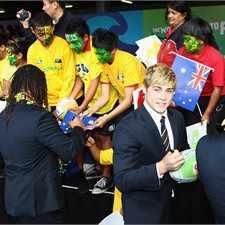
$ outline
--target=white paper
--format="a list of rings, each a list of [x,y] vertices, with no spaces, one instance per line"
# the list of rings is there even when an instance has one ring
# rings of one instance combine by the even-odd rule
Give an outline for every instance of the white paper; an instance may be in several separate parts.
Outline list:
[[[0,112],[2,112],[5,108],[7,103],[5,102],[7,101],[0,101]]]
[[[123,216],[118,212],[114,212],[112,213],[103,219],[99,224],[100,225],[124,225],[124,223]]]
[[[206,135],[207,135],[207,123],[205,122],[201,123],[200,121],[199,123],[197,123],[193,125],[186,127],[187,133],[187,137],[189,145],[191,148],[192,149],[196,149],[197,144],[200,138]]]
[[[146,47],[144,46],[149,47],[149,43],[157,42],[157,43],[161,44],[161,42],[159,38],[155,35],[151,35],[149,36],[144,38],[137,41],[136,40],[136,44],[140,47],[143,48]]]
[[[161,45],[161,42],[159,38],[155,35],[152,35],[137,41],[136,42],[139,47],[139,48],[136,52],[137,58],[143,62],[147,67],[151,66],[157,63],[157,55]]]

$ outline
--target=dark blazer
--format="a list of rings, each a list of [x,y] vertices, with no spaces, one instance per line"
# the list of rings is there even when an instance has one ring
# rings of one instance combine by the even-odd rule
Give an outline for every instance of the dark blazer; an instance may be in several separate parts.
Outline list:
[[[0,114],[0,135],[1,139],[0,146],[0,153],[2,154],[5,164],[5,202],[7,213],[13,216],[34,216],[59,209],[63,207],[63,203],[62,190],[60,178],[58,171],[58,164],[57,160],[58,156],[66,161],[71,160],[77,151],[83,148],[84,143],[82,131],[74,129],[72,137],[67,137],[62,133],[55,119],[52,114],[36,106],[19,103],[15,107],[7,127],[4,112]]]
[[[114,167],[115,183],[116,185],[122,193],[122,201],[125,224],[132,224],[169,223],[170,207],[170,202],[172,190],[172,181],[168,174],[165,174],[163,178],[159,180],[156,169],[156,163],[164,157],[165,153],[161,137],[156,125],[144,106],[130,114],[122,119],[117,128],[113,137],[114,158],[113,163]],[[174,144],[175,148],[186,148],[187,145],[186,134],[183,117],[178,111],[169,109],[168,114],[174,138]]]
[[[199,177],[202,183],[205,190],[207,196],[212,207],[216,221],[216,223],[225,224],[225,132],[220,134],[208,135],[201,138],[198,144],[196,149],[197,153],[197,162],[199,174]]]

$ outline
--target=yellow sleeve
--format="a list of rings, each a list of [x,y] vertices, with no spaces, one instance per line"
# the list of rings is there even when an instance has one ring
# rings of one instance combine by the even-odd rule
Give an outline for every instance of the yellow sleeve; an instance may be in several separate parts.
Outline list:
[[[129,62],[129,66],[124,67],[124,85],[125,87],[139,84],[143,83],[144,79],[145,68],[144,67],[140,62],[135,59],[134,59]]]
[[[72,51],[67,44],[63,47],[65,48],[65,53],[63,57],[63,70],[62,74],[63,78],[63,83],[62,88],[59,94],[59,100],[70,95],[71,92],[75,81],[75,65],[74,56]]]
[[[100,151],[100,164],[103,165],[112,165],[113,161],[113,149],[111,148],[109,149],[108,149]]]
[[[91,68],[90,71],[90,80],[94,80],[95,79],[99,76],[101,75],[102,71],[102,65],[100,63],[96,63],[89,68]]]
[[[3,77],[2,75],[3,79],[4,79],[8,81],[10,81],[13,75],[17,69],[16,66],[11,66],[10,64],[6,63],[2,71]]]
[[[101,72],[100,82],[105,83],[110,83],[110,81],[109,77],[107,73],[104,69],[104,67],[102,73]]]

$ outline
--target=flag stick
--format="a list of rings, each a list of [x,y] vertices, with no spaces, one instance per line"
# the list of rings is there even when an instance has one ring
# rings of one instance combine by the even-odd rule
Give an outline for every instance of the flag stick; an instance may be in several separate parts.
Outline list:
[[[199,104],[197,102],[197,107],[199,111],[201,118],[203,115],[200,108]]]

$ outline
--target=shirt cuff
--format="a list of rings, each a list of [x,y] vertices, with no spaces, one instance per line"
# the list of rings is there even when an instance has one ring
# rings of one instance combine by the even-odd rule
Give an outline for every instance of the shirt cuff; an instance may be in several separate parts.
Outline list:
[[[160,179],[164,178],[163,177],[163,175],[160,175],[159,168],[158,170],[158,165],[156,163],[156,168],[157,174],[159,181],[159,185],[160,183]]]

